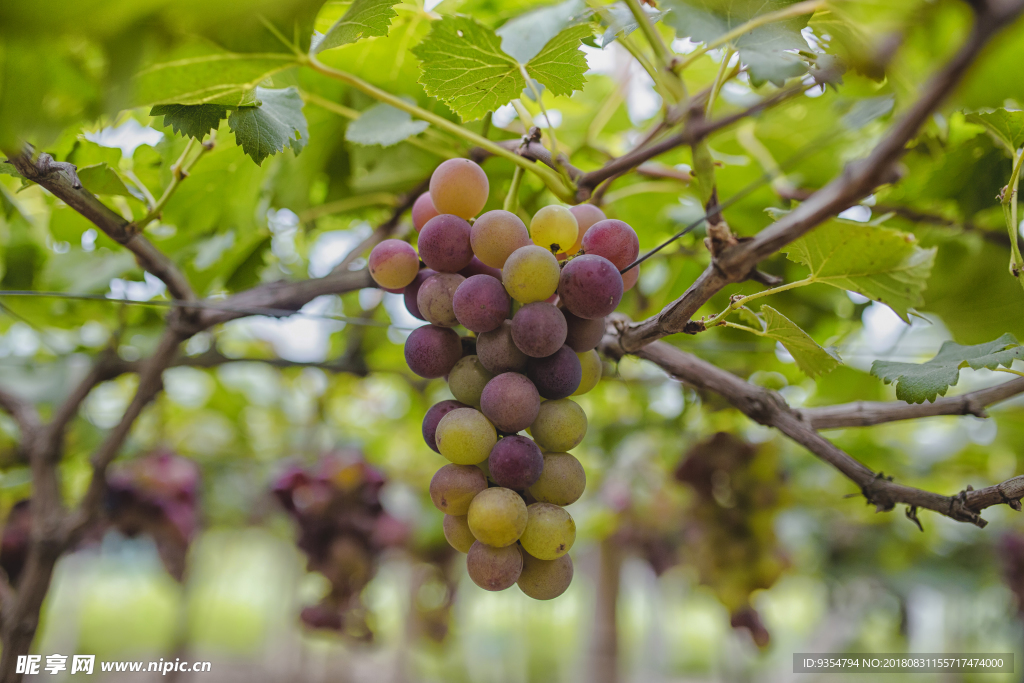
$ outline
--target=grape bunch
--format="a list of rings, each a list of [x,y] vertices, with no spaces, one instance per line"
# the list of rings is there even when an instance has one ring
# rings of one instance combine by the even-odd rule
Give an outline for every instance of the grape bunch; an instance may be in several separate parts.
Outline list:
[[[591,391],[601,378],[602,365],[596,349],[605,331],[605,320],[637,278],[637,268],[619,274],[639,256],[638,236],[626,222],[608,219],[596,205],[546,206],[537,211],[528,227],[517,214],[499,209],[478,215],[488,200],[489,182],[482,168],[466,158],[443,162],[430,178],[429,191],[416,199],[411,215],[418,234],[418,253],[406,242],[391,238],[375,246],[368,261],[371,275],[381,288],[403,292],[408,311],[429,324],[412,331],[405,344],[405,358],[412,372],[427,379],[446,377],[454,400],[441,401],[426,412],[422,432],[427,445],[450,461],[434,475],[429,492],[436,507],[445,513],[444,535],[455,549],[467,554],[467,570],[474,583],[488,590],[503,590],[515,584],[532,599],[552,599],[563,593],[573,578],[573,564],[568,554],[576,537],[575,523],[564,507],[579,499],[587,482],[582,464],[569,452],[583,440],[588,423],[583,409],[570,398]]]

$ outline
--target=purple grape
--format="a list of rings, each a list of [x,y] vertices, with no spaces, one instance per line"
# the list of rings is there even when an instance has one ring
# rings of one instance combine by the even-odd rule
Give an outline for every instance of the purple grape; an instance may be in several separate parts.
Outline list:
[[[558,351],[550,356],[542,358],[533,358],[528,362],[527,376],[533,383],[542,397],[548,399],[557,399],[569,397],[578,389],[582,378],[582,367],[579,359],[575,352],[567,346],[563,345]]]
[[[511,321],[506,320],[493,330],[479,335],[476,344],[476,352],[485,368],[496,375],[501,373],[525,370],[528,358],[525,354],[516,347],[511,334]]]
[[[446,327],[453,327],[458,324],[454,311],[453,302],[455,292],[465,279],[460,275],[453,273],[436,273],[423,282],[417,294],[417,308],[427,321],[435,325]]]
[[[535,358],[541,358],[553,354],[564,344],[567,334],[567,326],[565,318],[560,310],[552,304],[542,301],[527,304],[518,310],[512,320],[511,330],[514,343],[525,355]]]
[[[539,447],[531,439],[521,436],[508,436],[499,440],[492,449],[488,461],[490,476],[498,486],[520,491],[524,491],[539,480],[544,466],[544,458]]]
[[[535,421],[540,409],[540,396],[537,389],[529,379],[522,374],[511,372],[506,372],[495,377],[488,382],[481,395],[481,412],[502,432],[512,434],[527,428]]]
[[[417,297],[419,289],[428,278],[437,272],[423,267],[417,274],[413,281],[403,291],[405,305],[409,313],[420,320],[427,320],[420,313],[417,303]]]
[[[437,446],[435,434],[437,426],[441,419],[448,413],[455,409],[471,407],[456,400],[446,400],[433,405],[425,414],[422,425],[422,434],[425,442],[435,452],[440,453]]]
[[[613,263],[601,256],[587,254],[575,258],[568,262],[562,270],[558,290],[559,297],[567,310],[579,317],[592,320],[604,317],[613,312],[621,300],[623,292],[623,282],[621,276]]]
[[[474,256],[469,265],[459,271],[459,274],[467,278],[472,276],[481,274],[488,275],[497,279],[500,281],[502,276],[500,269],[491,267],[484,263],[478,258]]]
[[[567,330],[566,345],[577,353],[583,353],[597,347],[603,337],[606,327],[606,322],[604,318],[592,319],[581,318],[564,309],[562,311],[567,323]]]
[[[511,301],[501,281],[489,275],[479,274],[470,277],[460,284],[454,295],[454,315],[460,323],[473,332],[482,333],[496,329],[509,315],[511,308]]]
[[[429,268],[441,272],[456,273],[469,265],[474,257],[470,241],[471,226],[466,220],[450,214],[441,214],[429,220],[420,231],[418,245],[420,258]]]
[[[428,379],[442,377],[447,374],[462,356],[462,343],[458,334],[450,328],[429,325],[414,329],[407,339],[404,348],[406,363],[415,374]]]
[[[602,256],[612,262],[615,267],[621,270],[635,261],[639,254],[639,244],[636,232],[625,222],[613,219],[607,219],[595,223],[586,233],[581,243],[585,253]]]

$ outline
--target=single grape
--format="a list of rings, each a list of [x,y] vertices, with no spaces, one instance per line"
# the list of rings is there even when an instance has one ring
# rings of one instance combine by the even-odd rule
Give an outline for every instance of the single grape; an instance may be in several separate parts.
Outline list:
[[[603,211],[598,207],[592,204],[580,204],[569,208],[577,220],[578,226],[578,235],[576,241],[568,251],[561,258],[577,254],[582,248],[582,241],[586,233],[592,225],[607,218]]]
[[[621,274],[623,281],[623,292],[628,291],[634,287],[638,279],[640,271],[640,266],[638,265]]]
[[[518,249],[531,244],[530,235],[523,221],[513,213],[502,210],[493,210],[482,215],[472,224],[471,243],[475,254],[484,263],[495,268],[502,268],[510,255]]]
[[[562,312],[566,320],[567,330],[566,344],[576,352],[580,353],[596,348],[603,337],[606,329],[606,322],[604,318],[591,319],[581,318],[563,308]]]
[[[473,332],[482,333],[491,331],[499,327],[504,320],[508,318],[511,310],[511,301],[499,279],[481,274],[469,277],[459,286],[454,295],[454,315],[460,323]]]
[[[433,405],[426,413],[422,425],[422,434],[425,442],[435,453],[440,453],[436,441],[436,431],[438,424],[443,417],[450,412],[458,408],[468,408],[469,406],[458,401],[454,400],[445,400]]]
[[[487,175],[479,165],[469,159],[457,158],[444,161],[434,170],[429,183],[430,194],[433,204],[440,213],[451,214],[467,219],[477,215],[487,202],[489,187]]]
[[[548,251],[536,245],[528,245],[518,249],[509,256],[502,269],[502,282],[511,297],[524,304],[546,300],[557,291],[560,272],[557,259]]]
[[[552,254],[566,253],[577,240],[579,229],[576,218],[568,208],[557,205],[549,205],[538,210],[531,220],[530,229],[530,236],[534,244],[542,247]]]
[[[567,346],[563,345],[552,355],[541,358],[531,358],[527,367],[527,376],[533,383],[542,397],[548,399],[560,399],[571,395],[579,388],[582,377],[582,369],[580,360],[575,353]]]
[[[449,387],[453,395],[459,401],[474,407],[479,407],[482,393],[485,387],[494,376],[490,373],[480,364],[478,356],[474,355],[467,355],[460,359],[449,373],[448,380]]]
[[[441,214],[427,222],[420,232],[418,241],[419,255],[428,268],[441,272],[456,273],[469,265],[474,257],[469,238],[471,229],[469,223],[463,219],[450,214]]]
[[[585,412],[576,403],[569,399],[560,399],[542,402],[537,418],[530,427],[531,434],[538,445],[546,452],[567,452],[579,444],[583,439],[587,430],[587,420]]]
[[[439,422],[436,431],[436,438],[439,452],[452,463],[464,465],[475,465],[486,459],[497,440],[497,435],[493,426],[482,413],[472,408],[458,408],[444,415]]]
[[[568,554],[562,556],[554,560],[543,560],[536,558],[524,551],[523,555],[523,567],[517,583],[521,591],[529,597],[538,600],[549,600],[560,596],[568,587],[572,580],[574,571],[572,562]]]
[[[567,334],[567,324],[562,312],[552,304],[540,301],[524,305],[513,316],[511,327],[512,338],[517,348],[529,357],[540,358],[552,355],[564,344]]]
[[[462,344],[459,336],[453,329],[428,325],[414,329],[405,342],[404,350],[406,363],[413,372],[421,377],[429,379],[444,377],[462,356]]]
[[[487,478],[478,467],[471,465],[464,465],[448,464],[439,469],[431,480],[429,490],[432,501],[439,510],[449,515],[467,515],[472,500],[475,496],[488,487]]]
[[[415,317],[421,320],[426,320],[420,312],[417,303],[417,296],[420,288],[427,279],[437,272],[433,270],[424,268],[419,271],[414,279],[403,291],[405,305],[408,312]]]
[[[391,290],[404,288],[413,282],[419,270],[419,259],[413,247],[404,241],[396,239],[387,239],[376,245],[372,250],[369,257],[368,266],[372,279],[383,288]]]
[[[519,372],[525,370],[528,358],[514,343],[511,331],[511,321],[505,320],[494,330],[480,334],[477,340],[477,353],[483,366],[496,375],[507,372]]]
[[[478,258],[474,256],[469,265],[459,271],[459,274],[467,278],[478,274],[488,275],[496,279],[501,280],[501,270],[487,265]]]
[[[425,280],[420,287],[417,296],[417,308],[424,319],[433,324],[444,327],[453,327],[459,323],[454,313],[453,300],[455,291],[466,280],[462,276],[454,273],[436,273]]]
[[[463,515],[457,516],[446,514],[443,523],[443,531],[446,539],[452,547],[459,552],[463,553],[467,553],[471,547],[476,541],[471,532],[468,525],[468,515]]]
[[[577,257],[568,262],[562,270],[558,290],[558,294],[565,308],[577,316],[588,319],[601,318],[613,312],[621,300],[623,291],[623,279],[613,264],[603,257],[589,254]]]
[[[420,195],[414,203],[411,212],[413,224],[418,233],[428,221],[439,214],[432,201],[429,191]]]
[[[500,591],[508,588],[515,584],[521,573],[523,565],[522,553],[517,545],[511,545],[504,547],[492,547],[477,541],[471,546],[467,555],[467,572],[471,579],[481,588],[491,591]]]
[[[577,501],[582,495],[586,486],[586,476],[584,468],[576,458],[568,453],[558,452],[544,454],[544,466],[539,479],[529,489],[530,494],[539,502],[548,503],[561,506],[569,505]]]
[[[532,382],[523,375],[512,372],[498,374],[485,386],[481,398],[481,411],[501,432],[513,434],[527,428],[534,422],[540,408],[540,395]]]
[[[554,560],[566,554],[571,548],[575,540],[576,526],[570,514],[561,507],[551,504],[538,502],[529,506],[527,524],[519,539],[524,550],[535,558],[543,560]]]
[[[468,515],[468,523],[475,538],[479,541],[493,547],[501,547],[513,544],[521,535],[526,527],[528,518],[527,508],[521,496],[508,488],[492,487],[476,495],[470,505]]]
[[[594,224],[587,232],[582,242],[584,253],[602,256],[610,261],[620,270],[631,264],[639,255],[639,243],[637,234],[628,224],[622,221],[613,219],[607,219]]]
[[[492,478],[498,486],[523,492],[536,482],[541,475],[545,460],[539,448],[533,441],[526,437],[515,435],[501,438],[492,450],[488,460],[489,470]]]
[[[581,368],[581,379],[578,388],[570,395],[575,396],[583,395],[587,393],[597,386],[602,376],[603,367],[600,357],[596,350],[591,350],[586,352],[577,354]]]

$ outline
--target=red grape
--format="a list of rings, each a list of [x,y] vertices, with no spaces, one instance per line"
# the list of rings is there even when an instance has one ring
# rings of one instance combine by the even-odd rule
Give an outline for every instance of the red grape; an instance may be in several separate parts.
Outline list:
[[[610,261],[620,270],[631,264],[639,255],[639,242],[636,232],[625,222],[613,219],[607,219],[594,224],[587,232],[582,241],[582,246],[585,253],[602,256]]]
[[[617,268],[607,258],[588,254],[571,259],[562,270],[558,291],[559,296],[566,309],[577,316],[588,319],[601,318],[613,312],[621,300],[623,291],[623,282]]]
[[[415,317],[421,320],[427,320],[422,315],[417,304],[417,298],[418,292],[424,281],[425,281],[437,272],[423,267],[417,274],[413,281],[403,290],[405,305],[408,312]]]
[[[530,358],[527,369],[527,376],[533,383],[542,397],[548,399],[557,399],[569,397],[576,391],[580,384],[582,377],[582,365],[577,355],[571,348],[563,345],[558,351],[548,357],[540,358]]]
[[[418,242],[419,256],[428,267],[437,271],[455,273],[469,265],[474,257],[470,242],[470,226],[468,222],[457,216],[449,214],[441,214],[427,222],[421,231]]]
[[[454,315],[460,323],[473,332],[482,333],[496,329],[509,315],[511,307],[511,300],[500,281],[489,275],[480,274],[471,276],[460,284],[454,295]]]
[[[407,364],[414,373],[427,379],[444,377],[462,356],[462,343],[458,334],[450,328],[428,325],[414,329],[405,342],[404,352]]]
[[[512,338],[516,346],[527,356],[541,358],[555,353],[565,342],[567,333],[566,321],[561,311],[552,304],[540,301],[528,304],[519,309],[513,317],[511,326]]]
[[[538,446],[529,438],[517,435],[501,438],[491,451],[488,461],[490,476],[498,486],[520,491],[524,491],[539,480],[544,464],[544,458]]]
[[[513,372],[508,372],[498,375],[488,382],[481,395],[481,412],[502,432],[512,434],[527,428],[535,421],[540,408],[540,396],[536,388],[528,378],[521,374]]]

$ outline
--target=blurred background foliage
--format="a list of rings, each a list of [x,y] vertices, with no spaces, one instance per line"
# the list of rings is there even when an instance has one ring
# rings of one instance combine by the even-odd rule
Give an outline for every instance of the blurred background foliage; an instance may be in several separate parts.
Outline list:
[[[197,467],[187,506],[196,514],[170,531],[119,521],[60,562],[35,651],[96,653],[99,657],[213,659],[217,680],[595,681],[608,605],[616,605],[622,680],[789,680],[793,651],[1015,652],[1020,662],[1024,635],[1013,590],[1020,587],[1022,519],[1004,506],[988,510],[986,531],[925,513],[923,533],[899,512],[875,515],[846,479],[781,436],[746,419],[714,395],[696,393],[634,358],[606,364],[606,379],[581,400],[591,427],[577,453],[589,475],[587,493],[571,508],[581,531],[573,552],[578,577],[566,595],[548,604],[529,601],[515,590],[490,595],[469,582],[446,546],[426,485],[442,461],[421,442],[420,420],[430,404],[450,397],[443,382],[416,379],[405,367],[400,344],[417,321],[405,312],[401,297],[372,289],[314,300],[293,318],[248,317],[197,336],[184,349],[196,366],[167,370],[166,389],[135,425],[123,453],[128,469],[133,501],[172,518],[166,501],[180,497],[146,488],[154,452],[179,456]],[[374,100],[308,69],[285,67],[286,49],[257,17],[304,41],[329,29],[348,4],[305,0],[134,2],[5,2],[0,9],[0,143],[24,137],[56,158],[77,164],[86,186],[127,219],[146,215],[146,191],[159,197],[187,143],[149,109],[175,81],[146,82],[147,64],[229,53],[250,55],[236,76],[270,88],[298,87],[310,135],[299,156],[288,150],[255,165],[234,142],[227,120],[146,235],[185,272],[198,295],[216,297],[265,282],[324,276],[448,156],[466,154],[470,147],[436,128],[386,148],[346,141],[349,113],[366,111]],[[1024,340],[1024,293],[1007,271],[1009,242],[997,196],[1009,176],[1011,159],[965,111],[1020,107],[1024,24],[1018,22],[997,38],[904,157],[905,177],[843,215],[912,233],[938,253],[920,306],[908,326],[884,305],[822,284],[778,294],[771,303],[824,346],[836,346],[846,365],[813,381],[773,341],[726,328],[670,341],[750,381],[779,390],[794,407],[895,398],[894,390],[866,373],[873,359],[926,361],[946,339],[973,345],[1009,332]],[[802,32],[810,62],[838,60],[846,67],[840,82],[812,90],[710,138],[720,198],[733,197],[778,162],[787,174],[726,209],[725,218],[741,237],[756,234],[803,193],[821,187],[868,150],[969,30],[970,8],[955,0],[897,3],[839,1],[814,15]],[[0,288],[95,297],[0,296],[0,381],[50,412],[103,348],[131,362],[151,353],[164,323],[166,292],[127,252],[54,197],[12,175],[0,175]],[[1022,472],[1024,404],[1019,398],[990,409],[991,418],[940,417],[826,434],[853,457],[908,484],[945,493],[992,484]],[[322,624],[302,610],[345,592],[321,573],[310,572],[296,543],[301,523],[270,490],[290,472],[303,471],[334,495],[349,485],[319,472],[332,457],[380,478],[375,516],[390,519],[386,541],[374,535],[366,578],[345,595],[359,623]],[[574,164],[588,170],[631,148],[660,116],[662,99],[622,45],[590,40],[586,88],[568,97],[543,96],[548,120]],[[452,121],[459,117],[422,91],[419,62],[411,52],[439,14],[463,13],[492,28],[536,6],[525,0],[446,0],[440,4],[398,3],[389,33],[321,53],[320,59]],[[657,158],[672,177],[631,174],[616,181],[602,197],[605,213],[633,225],[646,252],[703,214],[686,147]],[[61,476],[68,498],[79,499],[89,481],[88,457],[125,409],[137,380],[125,375],[95,387],[70,431]],[[699,228],[650,261],[619,309],[637,321],[654,314],[684,291],[709,261]],[[31,495],[30,472],[17,456],[18,427],[0,414],[0,504],[16,522],[15,503]],[[778,86],[755,83],[745,73],[724,85],[714,115],[737,112]],[[497,139],[513,139],[525,129],[513,107],[466,126]],[[719,48],[696,58],[684,74],[695,91],[713,81],[724,55]],[[513,165],[493,156],[484,162],[493,189],[487,209],[501,208]],[[556,199],[528,173],[519,198],[527,215]],[[993,385],[1002,374],[965,370],[954,394]],[[791,281],[805,276],[806,268],[776,256],[764,268]],[[178,581],[164,546],[175,533],[185,538]],[[700,315],[718,313],[733,293],[759,290],[749,282],[713,298]],[[657,30],[683,54],[696,46],[662,22]],[[543,124],[538,104],[524,95],[522,105]]]

